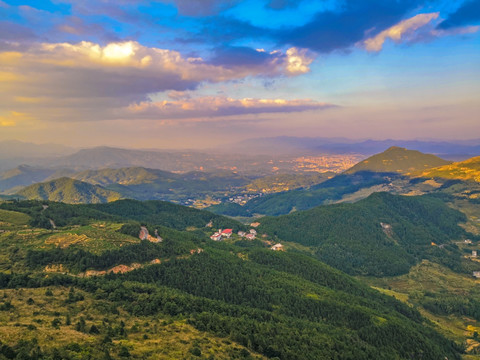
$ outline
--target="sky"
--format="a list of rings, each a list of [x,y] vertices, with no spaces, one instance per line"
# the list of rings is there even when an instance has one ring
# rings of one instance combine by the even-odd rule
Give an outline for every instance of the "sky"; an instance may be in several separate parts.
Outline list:
[[[459,140],[480,138],[480,0],[169,0],[155,1],[133,0],[0,0],[0,140],[18,140],[37,143],[53,143],[84,147],[102,145],[139,148],[207,148],[228,145],[243,139],[279,136],[341,137],[355,139],[428,139]]]

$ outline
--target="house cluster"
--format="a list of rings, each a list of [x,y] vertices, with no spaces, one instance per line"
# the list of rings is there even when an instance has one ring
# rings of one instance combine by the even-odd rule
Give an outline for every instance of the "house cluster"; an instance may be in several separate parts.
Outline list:
[[[262,193],[258,193],[254,194],[240,194],[230,197],[229,197],[227,202],[234,203],[241,205],[244,205],[249,201],[253,199],[263,195]]]
[[[276,251],[285,251],[285,250],[282,244],[280,243],[278,243],[270,247],[271,250]]]
[[[224,238],[230,238],[233,232],[233,230],[231,229],[223,229],[225,230],[219,229],[218,231],[213,234],[210,238],[215,241],[220,241]]]
[[[250,229],[249,233],[248,233],[241,231],[240,231],[236,234],[239,234],[237,235],[243,238],[244,237],[248,240],[254,240],[256,237],[257,233],[255,229]]]
[[[230,238],[234,230],[230,229],[219,229],[218,231],[213,234],[210,238],[215,241],[220,241],[226,238]],[[248,233],[243,231],[239,231],[237,234],[239,237],[248,239],[249,240],[254,240],[256,237],[257,233],[255,229],[251,229]]]
[[[480,271],[473,271],[473,277],[478,278],[476,279],[480,278]]]

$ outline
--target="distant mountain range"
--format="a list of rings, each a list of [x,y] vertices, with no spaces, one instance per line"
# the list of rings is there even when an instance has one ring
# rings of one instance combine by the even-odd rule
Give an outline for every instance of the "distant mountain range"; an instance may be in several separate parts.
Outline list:
[[[427,182],[429,178],[465,180],[475,180],[479,178],[479,157],[454,164],[434,155],[394,146],[381,153],[371,156],[338,176],[331,173],[298,173],[271,175],[245,175],[240,171],[225,170],[193,171],[178,173],[139,166],[118,168],[122,163],[150,162],[154,164],[168,164],[173,168],[188,168],[201,158],[214,163],[214,157],[206,159],[205,154],[172,153],[172,159],[165,153],[106,148],[84,150],[57,160],[57,168],[46,168],[23,165],[0,173],[0,191],[5,195],[17,195],[23,198],[64,201],[69,203],[90,202],[108,202],[112,199],[127,198],[142,200],[166,200],[192,205],[198,200],[213,196],[219,200],[235,194],[260,193],[265,195],[247,201],[239,200],[243,206],[228,201],[208,209],[213,212],[232,216],[273,215],[287,214],[292,211],[305,210],[319,205],[344,201],[355,201],[367,197],[373,192],[384,191],[400,194],[419,194],[435,191],[443,182]],[[90,165],[110,164],[113,168],[82,170],[78,171],[65,165],[75,164],[80,168],[88,165],[90,159]],[[254,161],[251,166],[263,166]]]
[[[195,170],[208,171],[236,168],[238,171],[264,175],[276,168],[281,171],[289,168],[285,162],[285,157],[308,155],[322,155],[355,154],[369,156],[380,152],[392,146],[403,147],[433,154],[448,160],[460,161],[480,154],[480,140],[458,141],[382,140],[372,140],[360,141],[338,138],[309,138],[281,137],[250,139],[224,146],[220,149],[213,149],[199,151],[191,150],[137,150],[102,146],[80,150],[60,145],[50,144],[35,144],[16,141],[0,141],[0,171],[11,169],[24,164],[37,168],[66,168],[78,171],[92,169],[135,167],[143,167],[175,172],[186,172]]]
[[[11,140],[13,141],[0,141],[0,171],[10,169],[22,164],[28,164],[33,165],[38,164],[48,158],[50,163],[54,163],[55,159],[75,153],[75,152],[79,150],[61,145],[53,144],[36,144]]]
[[[336,154],[356,153],[366,155],[372,155],[381,152],[385,149],[393,146],[414,149],[423,152],[437,155],[444,159],[457,161],[478,155],[480,152],[480,139],[464,141],[443,141],[399,140],[372,140],[358,141],[341,138],[326,138],[292,137],[283,136],[279,137],[249,139],[235,144],[231,147],[234,151],[242,149],[248,153],[265,153],[270,154],[277,153],[302,152]]]

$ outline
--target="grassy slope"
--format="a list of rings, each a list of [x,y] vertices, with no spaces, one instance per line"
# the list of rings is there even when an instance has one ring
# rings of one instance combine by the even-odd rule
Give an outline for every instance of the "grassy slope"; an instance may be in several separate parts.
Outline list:
[[[220,338],[206,332],[199,331],[185,321],[166,315],[151,317],[136,316],[122,310],[118,313],[115,307],[107,301],[100,301],[87,292],[75,289],[76,296],[80,295],[84,299],[68,303],[69,288],[61,287],[31,289],[5,290],[1,293],[0,303],[10,302],[13,308],[8,311],[0,311],[0,338],[2,342],[14,347],[19,339],[30,340],[34,338],[38,340],[38,344],[44,352],[50,352],[54,347],[69,355],[87,354],[97,359],[103,357],[104,347],[109,348],[109,353],[117,359],[122,348],[127,348],[132,357],[136,359],[179,359],[193,357],[192,350],[198,348],[204,357],[214,355],[216,359],[226,359],[239,358],[242,353],[250,354],[252,360],[265,358],[246,350],[243,346],[229,340]],[[105,333],[110,327],[114,331],[122,327],[121,321],[124,325],[125,335],[113,335],[111,343],[101,347],[98,345],[105,341]],[[76,325],[82,317],[86,321],[85,331],[76,330]],[[93,324],[99,329],[99,334],[89,332]],[[59,326],[53,326],[52,322],[56,319],[60,320]],[[70,325],[66,324],[68,313],[70,318]],[[45,295],[49,288],[53,295]],[[74,344],[78,344],[78,351]]]
[[[441,178],[448,179],[471,180],[478,182],[480,182],[480,157],[475,157],[470,159],[469,159],[462,162],[458,162],[443,166],[432,169],[422,172],[420,176],[425,177]]]

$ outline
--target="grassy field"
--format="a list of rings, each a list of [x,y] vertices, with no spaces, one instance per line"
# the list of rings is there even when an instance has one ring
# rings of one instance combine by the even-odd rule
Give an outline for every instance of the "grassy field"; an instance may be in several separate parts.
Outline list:
[[[73,245],[80,246],[87,246],[89,251],[93,253],[100,253],[106,250],[109,250],[130,244],[137,243],[141,240],[121,233],[117,231],[121,228],[122,224],[104,222],[101,222],[79,227],[73,227],[64,231],[57,232],[49,236],[45,240],[45,244],[63,248]]]
[[[6,290],[0,292],[0,338],[3,343],[13,347],[21,340],[30,341],[34,340],[43,351],[51,351],[53,347],[71,352],[89,352],[95,359],[106,347],[112,357],[129,357],[135,359],[220,359],[248,358],[249,351],[235,343],[197,330],[181,319],[165,317],[145,318],[133,316],[119,309],[113,309],[111,303],[94,299],[87,293],[74,288],[74,294],[80,301],[68,302],[70,288],[40,288],[38,289],[28,289]],[[250,359],[264,359],[260,355],[250,354]],[[121,356],[126,353],[125,348],[131,356]],[[86,323],[82,326],[78,326],[82,321]]]
[[[26,226],[31,218],[26,214],[13,211],[3,210],[0,209],[0,229],[6,230],[7,229],[13,229]]]

